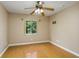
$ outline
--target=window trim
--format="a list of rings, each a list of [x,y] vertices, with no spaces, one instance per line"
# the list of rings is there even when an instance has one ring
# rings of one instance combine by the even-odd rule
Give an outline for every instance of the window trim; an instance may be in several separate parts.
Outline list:
[[[26,33],[26,21],[36,21],[37,22],[37,20],[28,20],[24,21],[24,31],[25,35],[37,35],[38,33],[38,32],[36,28],[37,33],[36,31],[36,33]],[[38,24],[37,23],[37,29],[38,28]]]

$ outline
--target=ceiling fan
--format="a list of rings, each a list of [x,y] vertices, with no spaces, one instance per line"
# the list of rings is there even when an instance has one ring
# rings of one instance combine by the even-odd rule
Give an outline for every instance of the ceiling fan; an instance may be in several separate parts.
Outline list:
[[[34,10],[30,13],[31,15],[35,13],[37,15],[42,14],[40,15],[45,16],[44,10],[54,11],[54,8],[51,8],[43,7],[44,2],[40,1],[37,1],[35,5],[35,7],[29,8],[24,8],[26,9],[30,9],[35,8],[35,10]]]

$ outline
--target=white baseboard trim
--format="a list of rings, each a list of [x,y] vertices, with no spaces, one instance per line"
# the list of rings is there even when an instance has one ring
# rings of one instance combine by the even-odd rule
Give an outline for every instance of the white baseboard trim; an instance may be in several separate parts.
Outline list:
[[[9,47],[12,46],[22,45],[31,44],[37,43],[41,43],[50,42],[48,41],[40,41],[36,42],[32,42],[24,43],[20,43],[10,44],[4,49],[0,55],[0,59],[2,56]]]
[[[79,54],[76,53],[72,51],[71,50],[64,47],[56,43],[50,41],[50,43],[55,45],[60,48],[64,49],[66,51],[74,55],[79,57]]]
[[[9,44],[9,46],[13,46],[22,45],[32,44],[37,43],[41,43],[48,42],[50,41],[39,41],[37,42],[31,42],[23,43],[19,43]]]
[[[2,52],[0,55],[0,59],[4,53],[5,53],[9,46],[7,46]]]
[[[24,43],[20,43],[10,44],[4,49],[0,55],[0,59],[2,56],[8,48],[8,47],[12,46],[23,45],[32,44],[37,43],[41,43],[50,42],[50,43],[55,45],[60,48],[64,49],[64,50],[69,52],[73,54],[74,54],[74,55],[79,57],[79,54],[76,53],[66,48],[64,48],[64,47],[59,45],[59,44],[49,41],[40,41],[36,42],[32,42]]]

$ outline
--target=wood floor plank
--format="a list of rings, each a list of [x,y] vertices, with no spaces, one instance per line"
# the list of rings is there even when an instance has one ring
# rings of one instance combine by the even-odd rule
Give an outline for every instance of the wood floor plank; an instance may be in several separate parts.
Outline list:
[[[56,46],[51,44],[52,43],[40,43],[36,44],[32,44],[26,45],[15,46],[9,47],[2,57],[5,58],[76,58],[78,57],[74,55],[66,51],[65,51],[62,49]]]

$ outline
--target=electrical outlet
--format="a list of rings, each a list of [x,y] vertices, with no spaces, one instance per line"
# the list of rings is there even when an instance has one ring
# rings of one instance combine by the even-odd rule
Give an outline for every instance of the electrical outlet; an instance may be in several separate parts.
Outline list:
[[[61,43],[61,41],[60,40],[56,40],[56,42]]]

